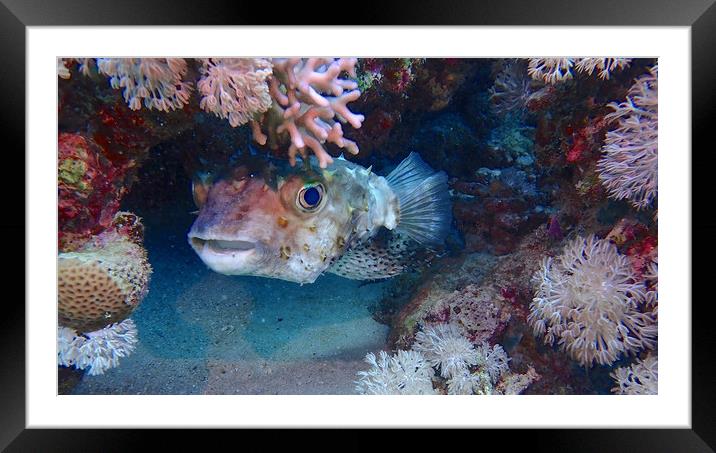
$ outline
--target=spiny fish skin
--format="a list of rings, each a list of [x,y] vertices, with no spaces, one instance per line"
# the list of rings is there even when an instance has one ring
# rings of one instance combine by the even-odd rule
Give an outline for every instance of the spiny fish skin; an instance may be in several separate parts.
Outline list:
[[[285,168],[270,177],[239,168],[213,183],[195,186],[195,199],[200,205],[199,215],[188,233],[189,243],[206,265],[216,272],[229,275],[249,275],[275,278],[300,283],[313,283],[323,272],[333,272],[349,278],[362,279],[386,278],[402,272],[418,243],[395,232],[400,216],[399,200],[385,178],[361,166],[339,159],[326,170],[304,162],[303,167]],[[392,248],[380,244],[393,244]],[[377,241],[380,232],[382,239]]]

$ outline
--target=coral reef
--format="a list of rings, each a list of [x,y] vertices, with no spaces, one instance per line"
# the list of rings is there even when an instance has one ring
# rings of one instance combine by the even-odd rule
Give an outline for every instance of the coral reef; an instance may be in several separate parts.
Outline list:
[[[370,369],[358,374],[357,392],[367,394],[429,394],[608,393],[617,379],[613,393],[637,393],[653,382],[636,377],[656,354],[658,311],[657,200],[657,71],[655,59],[597,58],[514,59],[324,58],[247,58],[119,59],[66,58],[57,60],[59,96],[59,235],[62,290],[59,312],[64,366],[76,366],[79,344],[93,332],[127,319],[142,296],[117,282],[147,289],[142,269],[142,224],[134,214],[119,211],[120,206],[142,206],[146,213],[168,209],[191,211],[175,194],[195,176],[219,175],[225,166],[265,163],[267,155],[292,162],[314,154],[324,168],[342,151],[358,154],[351,159],[384,175],[409,151],[417,151],[433,168],[448,172],[455,224],[445,248],[425,269],[396,278],[372,316],[391,327],[388,340],[390,350],[365,357]],[[123,261],[140,274],[110,275],[111,260],[101,254],[133,255]],[[77,371],[108,368],[85,359]],[[152,227],[174,221],[163,217],[152,222]],[[626,357],[642,358],[629,368]]]
[[[271,107],[272,101],[269,91],[267,80],[272,74],[272,65],[270,60],[262,58],[201,58],[200,79],[197,84],[197,88],[202,97],[200,103],[200,108],[214,114],[223,119],[228,119],[231,126],[235,127],[245,124],[256,116],[267,111]]]
[[[357,374],[359,378],[356,382],[356,391],[360,394],[432,394],[436,393],[432,386],[432,376],[434,372],[426,360],[419,352],[399,350],[395,355],[390,356],[384,351],[380,351],[378,360],[373,353],[368,353],[365,360],[372,367],[367,371],[362,371]]]
[[[81,334],[71,328],[59,326],[57,343],[58,351],[58,364],[67,367],[73,366],[81,370],[87,369],[89,375],[103,374],[106,370],[118,366],[120,358],[126,357],[133,352],[138,341],[136,326],[130,318],[121,322],[112,324],[98,330]]]
[[[597,164],[600,179],[612,198],[629,200],[637,209],[643,209],[651,205],[657,194],[658,161],[658,69],[655,65],[649,73],[638,78],[629,90],[625,103],[610,103],[608,106],[615,111],[605,117],[608,122],[617,121],[617,128],[608,132],[603,147],[604,155]]]
[[[655,346],[657,331],[655,321],[651,315],[640,311],[645,298],[645,289],[638,281],[627,258],[619,254],[615,246],[607,241],[590,236],[586,238],[577,237],[565,246],[562,255],[555,260],[549,257],[543,259],[540,270],[533,277],[536,287],[535,296],[530,306],[531,311],[528,320],[536,336],[544,337],[545,344],[551,345],[555,343],[583,366],[590,367],[595,363],[609,365],[625,354],[630,354]]]
[[[610,375],[618,385],[610,390],[616,394],[639,395],[654,395],[658,393],[658,358],[656,353],[649,353],[643,360],[639,359],[634,363],[628,367],[620,367],[614,370]]]
[[[290,59],[273,59],[273,75],[269,82],[269,92],[274,101],[271,108],[262,121],[252,121],[251,125],[255,141],[262,145],[268,143],[271,148],[277,148],[287,138],[290,142],[288,150],[289,160],[293,166],[299,153],[305,159],[309,149],[314,153],[323,169],[334,160],[324,147],[324,143],[332,143],[352,154],[357,154],[359,150],[356,143],[344,137],[341,123],[346,122],[355,128],[360,128],[364,119],[363,115],[353,113],[348,108],[347,103],[357,100],[361,93],[357,88],[357,81],[340,77],[341,73],[346,73],[351,77],[356,78],[355,67],[357,59],[353,58],[328,59],[324,58]],[[267,136],[262,130],[267,130]]]
[[[76,251],[58,254],[58,311],[59,325],[83,332],[92,331],[127,318],[147,294],[149,281],[152,270],[143,247],[113,228],[94,237]]]

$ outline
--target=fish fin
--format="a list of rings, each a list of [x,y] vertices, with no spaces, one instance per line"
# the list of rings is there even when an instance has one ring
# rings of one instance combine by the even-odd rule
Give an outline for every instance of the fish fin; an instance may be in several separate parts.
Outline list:
[[[437,246],[442,245],[448,233],[452,219],[451,206],[447,182],[447,176],[444,171],[436,172],[422,160],[417,153],[412,152],[385,178],[398,198],[400,207],[399,220],[395,232],[402,232],[417,242],[426,246]]]

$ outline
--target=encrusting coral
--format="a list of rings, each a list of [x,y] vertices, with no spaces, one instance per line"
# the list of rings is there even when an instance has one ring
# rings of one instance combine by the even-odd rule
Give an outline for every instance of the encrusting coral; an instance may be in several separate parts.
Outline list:
[[[647,394],[654,395],[658,393],[658,358],[655,353],[651,353],[642,360],[640,359],[628,367],[620,367],[615,370],[610,375],[618,385],[610,390],[614,393],[632,395],[642,395]]]
[[[644,285],[636,277],[627,257],[619,254],[616,247],[608,241],[590,236],[586,238],[577,237],[564,247],[563,254],[554,260],[550,257],[545,258],[533,278],[536,285],[535,296],[530,306],[529,322],[536,336],[543,336],[545,344],[551,345],[556,344],[584,367],[591,367],[594,363],[608,365],[619,359],[623,354],[633,354],[643,349],[655,347],[657,334],[656,320],[652,314],[640,311],[646,297]]]
[[[118,366],[120,358],[128,356],[133,352],[138,341],[136,326],[130,318],[121,322],[112,324],[98,330],[81,334],[74,329],[60,326],[58,328],[58,364],[62,366],[72,366],[81,370],[87,369],[89,375],[103,374],[106,370]]]
[[[597,169],[600,179],[612,198],[629,200],[638,210],[649,207],[657,195],[658,181],[658,67],[654,66],[649,73],[638,78],[630,89],[624,102],[607,104],[615,111],[605,117],[608,122],[617,121],[617,127],[607,133],[603,148],[603,155],[597,164]]]
[[[58,316],[60,326],[73,328],[81,332],[93,331],[126,318],[138,305],[148,292],[148,284],[152,270],[144,248],[116,230],[110,229],[93,238],[76,251],[58,254]]]
[[[352,154],[357,154],[359,150],[356,143],[344,138],[341,123],[346,122],[356,129],[361,127],[364,116],[350,111],[346,104],[357,99],[361,93],[355,80],[340,78],[341,73],[347,73],[351,78],[356,78],[355,67],[357,58],[310,58],[306,59],[291,58],[287,59],[273,59],[273,76],[269,82],[271,96],[275,101],[262,122],[251,121],[254,140],[261,145],[268,143],[273,148],[277,147],[281,136],[288,136],[290,142],[288,153],[290,162],[294,166],[298,153],[306,159],[309,148],[317,158],[320,166],[324,168],[334,160],[322,145],[328,142],[336,145]],[[263,133],[262,129],[267,129],[268,136]]]
[[[197,84],[197,88],[202,97],[199,105],[203,110],[216,114],[219,118],[228,119],[231,126],[235,127],[245,124],[257,115],[267,111],[272,103],[267,80],[272,75],[272,65],[270,60],[262,58],[207,58],[202,60],[200,69],[201,77]]]

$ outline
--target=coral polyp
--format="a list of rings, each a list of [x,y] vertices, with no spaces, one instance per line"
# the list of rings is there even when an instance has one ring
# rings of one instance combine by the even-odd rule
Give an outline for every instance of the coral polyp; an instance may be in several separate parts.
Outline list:
[[[123,97],[132,110],[139,110],[143,105],[148,109],[156,109],[162,111],[168,111],[182,108],[187,103],[192,90],[191,84],[182,80],[187,71],[187,60],[180,58],[99,58],[96,63],[100,73],[110,76],[110,85],[116,89],[123,88]]]
[[[655,65],[649,73],[638,78],[627,94],[627,99],[620,103],[611,103],[607,106],[615,110],[605,117],[607,121],[616,122],[617,127],[607,133],[603,148],[604,155],[597,164],[600,179],[609,192],[610,196],[616,199],[627,199],[638,209],[650,207],[657,196],[658,176],[658,69]]]
[[[529,322],[535,335],[542,337],[545,344],[558,346],[583,366],[590,367],[595,364],[609,365],[623,356],[654,347],[657,334],[656,322],[652,315],[641,311],[646,297],[644,286],[637,279],[627,258],[619,253],[613,244],[592,236],[575,238],[565,246],[561,255],[555,259],[548,257],[544,259],[538,272],[534,275],[535,295],[530,306]]]
[[[657,354],[653,353],[648,355],[644,359],[640,359],[628,367],[620,367],[610,374],[617,385],[611,391],[616,394],[639,395],[654,395],[658,393],[658,359]]]
[[[231,126],[235,127],[245,124],[256,116],[268,110],[272,103],[267,80],[272,74],[272,65],[270,60],[258,58],[210,58],[202,60],[200,71],[201,77],[197,84],[197,88],[202,97],[199,105],[203,110],[216,114],[219,118],[228,119]]]
[[[367,371],[358,372],[359,379],[356,383],[356,391],[361,394],[434,394],[435,392],[432,386],[432,379],[433,371],[428,363],[421,353],[416,351],[400,351],[391,357],[384,351],[380,351],[378,359],[372,352],[366,356],[365,361],[372,367]]]

